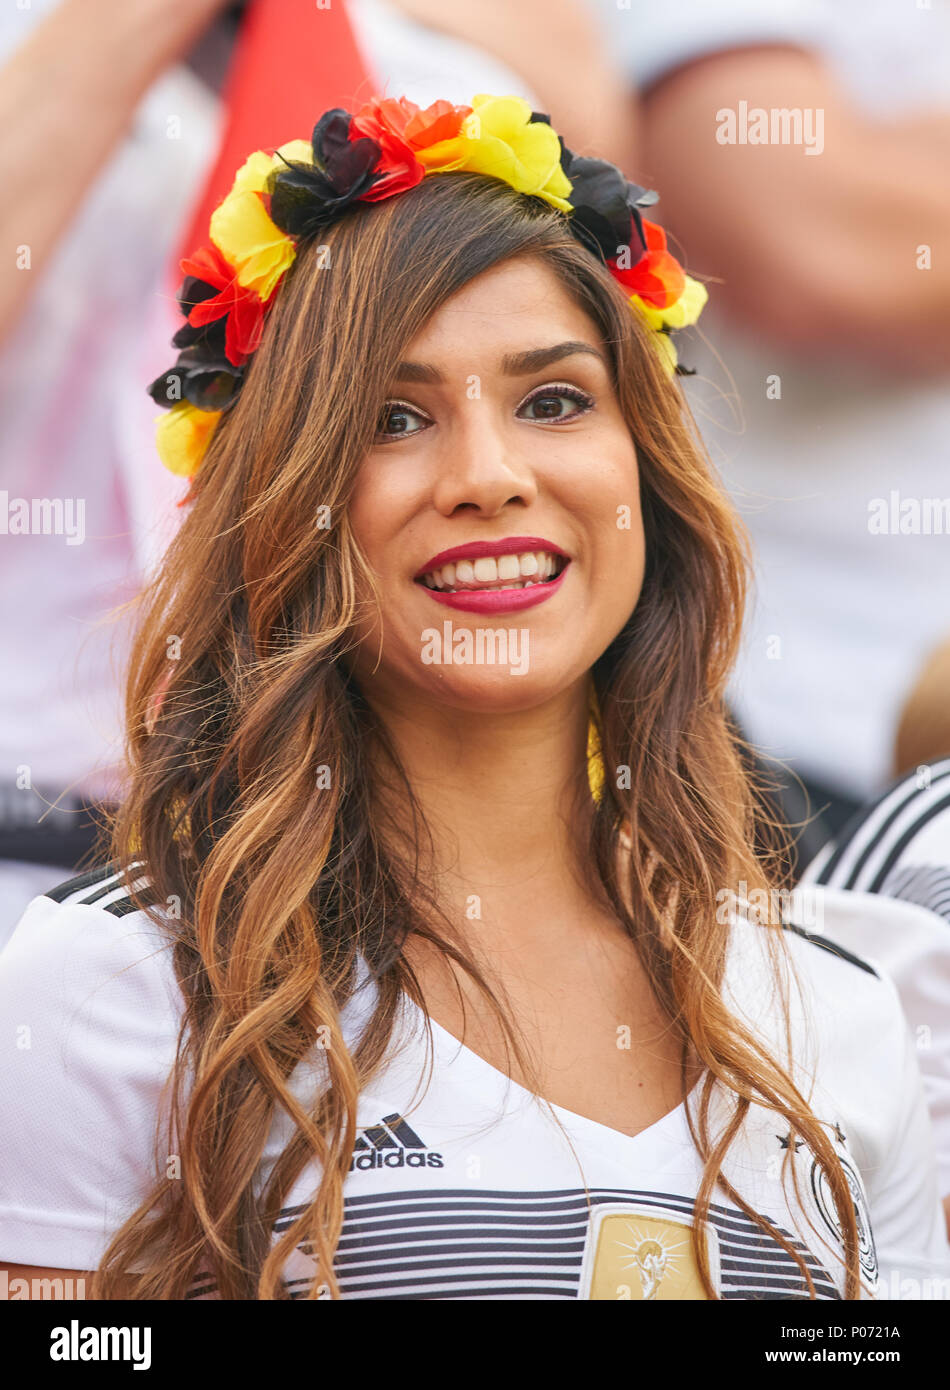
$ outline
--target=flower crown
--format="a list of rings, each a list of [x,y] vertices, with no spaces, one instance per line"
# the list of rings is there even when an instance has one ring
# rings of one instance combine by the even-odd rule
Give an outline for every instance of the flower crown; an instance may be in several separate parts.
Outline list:
[[[172,340],[179,353],[176,363],[147,388],[155,403],[170,409],[158,420],[157,441],[161,461],[174,473],[189,476],[197,470],[221,416],[238,398],[249,360],[260,343],[264,321],[298,249],[339,218],[352,203],[378,201],[412,188],[428,175],[466,170],[498,178],[523,194],[539,197],[568,216],[570,230],[607,266],[652,330],[668,371],[683,373],[669,331],[695,323],[708,297],[704,286],[686,274],[667,248],[664,229],[644,219],[640,211],[656,202],[659,195],[630,183],[617,167],[603,160],[573,155],[543,115],[519,97],[479,94],[466,107],[439,100],[424,109],[406,98],[373,98],[353,114],[337,107],[322,114],[309,142],[295,139],[273,152],[253,152],[237,173],[230,193],[211,215],[210,243],[179,263],[186,277],[177,296],[186,321]]]

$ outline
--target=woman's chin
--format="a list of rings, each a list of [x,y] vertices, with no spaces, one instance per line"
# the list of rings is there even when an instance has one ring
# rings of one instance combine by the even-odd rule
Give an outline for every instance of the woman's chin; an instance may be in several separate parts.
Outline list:
[[[423,689],[433,702],[471,715],[516,713],[542,705],[570,686],[576,678],[576,671],[529,665],[506,665],[459,667],[434,666],[421,673],[416,682],[417,691]]]

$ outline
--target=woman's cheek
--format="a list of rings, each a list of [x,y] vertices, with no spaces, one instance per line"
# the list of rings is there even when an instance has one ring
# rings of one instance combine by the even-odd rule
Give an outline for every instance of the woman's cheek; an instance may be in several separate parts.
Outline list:
[[[616,609],[622,624],[636,605],[641,591],[645,570],[645,537],[638,497],[628,500],[615,502],[605,514],[599,532],[601,543],[596,566],[605,598],[611,609]]]

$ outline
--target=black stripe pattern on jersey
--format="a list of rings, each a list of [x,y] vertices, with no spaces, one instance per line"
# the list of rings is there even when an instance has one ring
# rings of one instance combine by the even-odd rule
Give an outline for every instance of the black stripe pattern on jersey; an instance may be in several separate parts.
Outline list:
[[[945,868],[950,869],[950,758],[926,766],[926,784],[922,784],[918,772],[903,778],[848,822],[840,834],[805,872],[804,881],[859,891],[880,892],[888,896],[896,896],[887,887],[890,876],[900,865],[899,861],[925,829],[932,828],[939,818],[946,818],[948,855]]]
[[[344,1198],[344,1223],[334,1267],[343,1297],[377,1300],[577,1298],[590,1217],[599,1204],[644,1203],[691,1222],[694,1212],[693,1200],[675,1193],[602,1188],[532,1192],[452,1190],[402,1191]],[[808,1300],[807,1284],[792,1257],[749,1217],[738,1209],[711,1203],[708,1217],[718,1236],[722,1300]],[[840,1299],[840,1292],[815,1255],[792,1234],[779,1227],[810,1270],[817,1299]],[[290,1298],[306,1298],[311,1281],[301,1278],[287,1282]],[[282,1210],[274,1231],[283,1232],[304,1208]]]
[[[66,880],[47,891],[42,895],[60,904],[83,905],[95,905],[115,916],[120,917],[139,910],[130,894],[130,880],[127,874],[114,862]],[[133,880],[139,890],[147,886],[149,880],[144,875]],[[136,862],[129,867],[133,870],[142,866]]]
[[[877,971],[869,962],[853,953],[838,943],[820,934],[811,932],[796,924],[783,922],[784,929],[791,931],[815,945],[857,966],[876,978],[880,978]]]
[[[641,1203],[691,1221],[694,1211],[693,1200],[676,1194],[604,1188],[533,1192],[451,1190],[403,1191],[344,1198],[344,1222],[334,1265],[342,1297],[386,1301],[462,1299],[578,1299],[590,1217],[600,1204]],[[721,1300],[809,1300],[807,1285],[792,1257],[750,1218],[737,1209],[711,1204],[708,1215],[718,1237]],[[840,1292],[818,1260],[796,1236],[779,1227],[811,1272],[816,1300],[841,1300]],[[290,1299],[306,1299],[312,1282],[307,1277],[287,1281]],[[205,1275],[189,1292],[188,1298],[214,1296],[215,1283]],[[284,1208],[275,1226],[275,1235],[285,1230],[304,1208]]]
[[[950,863],[943,865],[912,865],[894,870],[886,879],[881,890],[884,895],[906,901],[929,910],[950,923]]]

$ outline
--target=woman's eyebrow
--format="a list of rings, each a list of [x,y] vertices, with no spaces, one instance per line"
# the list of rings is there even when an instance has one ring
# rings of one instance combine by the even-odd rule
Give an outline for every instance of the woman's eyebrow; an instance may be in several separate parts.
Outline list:
[[[597,357],[606,368],[608,364],[602,352],[593,345],[581,340],[570,340],[548,347],[529,350],[520,353],[508,354],[502,359],[501,368],[504,373],[510,375],[526,375],[550,365],[568,356],[583,353]],[[434,367],[428,364],[408,361],[398,363],[394,376],[395,380],[412,382],[443,383],[442,374]]]

